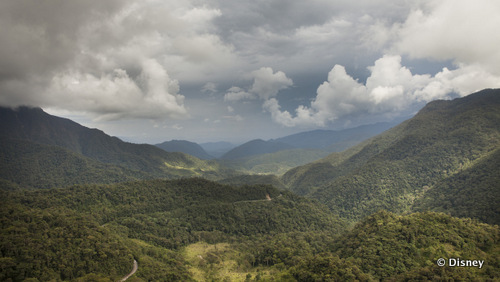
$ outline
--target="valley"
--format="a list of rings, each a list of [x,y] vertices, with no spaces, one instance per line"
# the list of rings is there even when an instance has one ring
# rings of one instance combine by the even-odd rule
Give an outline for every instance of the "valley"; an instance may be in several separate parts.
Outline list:
[[[126,281],[327,281],[496,280],[500,275],[500,89],[486,89],[462,98],[430,102],[413,117],[398,124],[384,123],[337,131],[310,131],[271,140],[256,139],[232,148],[226,143],[200,144],[179,140],[168,141],[154,145],[129,143],[69,120],[50,115],[39,108],[0,108],[0,167],[1,281],[117,281],[128,275],[136,261],[138,269]],[[482,267],[443,267],[436,264],[439,258],[485,261]],[[203,147],[209,145],[216,153],[210,154]]]

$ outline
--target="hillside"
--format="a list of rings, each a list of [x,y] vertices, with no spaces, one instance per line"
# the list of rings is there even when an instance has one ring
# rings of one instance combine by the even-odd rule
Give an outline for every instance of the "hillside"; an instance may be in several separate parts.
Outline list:
[[[201,143],[200,145],[208,154],[217,158],[219,158],[226,153],[235,147],[237,147],[233,144],[228,142],[220,141],[218,142],[213,142]]]
[[[401,216],[382,211],[367,217],[348,230],[344,222],[319,203],[267,185],[231,186],[196,178],[176,180],[150,180],[107,185],[77,185],[65,188],[9,191],[0,190],[2,202],[0,206],[1,227],[0,246],[2,252],[0,277],[2,281],[36,278],[40,280],[117,281],[130,271],[134,259],[139,265],[133,281],[188,281],[225,280],[238,281],[253,280],[288,281],[357,280],[364,281],[414,279],[421,280],[452,279],[483,280],[493,279],[499,275],[500,231],[498,227],[436,213],[418,213]],[[435,262],[441,257],[483,260],[483,268],[464,268],[438,267]]]
[[[206,160],[215,158],[210,155],[199,145],[193,142],[188,141],[184,140],[172,140],[170,141],[166,141],[162,143],[154,145],[168,152],[179,152],[191,155],[200,159]]]
[[[492,226],[465,219],[459,219],[437,213],[419,213],[403,216],[398,216],[382,211],[365,218],[335,242],[329,251],[302,261],[289,270],[289,275],[299,281],[354,280],[368,281],[372,280],[391,281],[492,281],[499,277],[500,245],[500,229],[496,226]],[[483,267],[449,267],[449,259],[459,258],[482,261]],[[444,258],[447,266],[438,266],[436,262],[440,258]]]
[[[277,152],[283,150],[292,149],[293,146],[280,142],[266,141],[260,139],[256,139],[245,143],[232,149],[223,155],[220,159],[227,160],[233,160],[240,159],[252,156],[264,154]]]
[[[8,186],[20,188],[41,188],[62,187],[75,184],[96,183],[112,183],[142,179],[153,177],[141,171],[135,171],[116,165],[103,163],[73,152],[64,148],[58,146],[46,145],[26,140],[21,140],[3,139],[0,148],[0,179],[11,183],[0,186],[3,190]]]
[[[221,160],[219,161],[227,166],[244,173],[251,174],[268,174],[281,175],[293,168],[299,166],[312,162],[328,155],[327,151],[316,149],[285,149],[287,150],[282,150],[272,153],[260,154],[232,160]]]
[[[492,152],[479,159],[473,164],[466,165],[462,170],[457,173],[438,182],[433,186],[428,188],[420,198],[416,200],[412,210],[419,211],[430,211],[445,212],[457,217],[469,217],[476,218],[484,222],[492,224],[500,224],[500,191],[499,187],[500,179],[500,147]]]
[[[137,276],[145,280],[187,281],[191,275],[186,268],[188,264],[182,256],[182,248],[197,242],[215,243],[247,240],[251,236],[271,236],[292,232],[327,232],[331,234],[337,234],[346,227],[343,222],[318,203],[266,185],[242,186],[238,187],[219,184],[201,179],[184,179],[175,181],[154,180],[106,185],[81,185],[60,189],[42,189],[30,191],[0,191],[2,202],[0,207],[2,222],[0,246],[2,250],[2,269],[0,277],[3,281],[8,279],[21,280],[28,278],[67,280],[83,277],[91,278],[90,274],[100,277],[118,278],[128,272],[134,258],[139,262]]]
[[[316,162],[290,170],[282,178],[292,191],[318,199],[325,203],[335,212],[346,218],[356,220],[382,209],[399,213],[411,211],[415,200],[421,197],[427,191],[445,179],[450,178],[467,168],[479,165],[481,160],[500,147],[500,90],[487,89],[453,101],[435,101],[428,104],[414,117],[393,128],[342,153],[336,153]],[[498,184],[486,188],[493,198],[498,197]],[[498,172],[498,166],[491,162],[485,168],[490,174]],[[491,209],[491,202],[481,202],[482,210]],[[467,212],[461,216],[470,216]]]
[[[46,113],[41,109],[21,107],[15,110],[7,108],[0,108],[0,140],[8,140],[3,142],[18,142],[15,140],[27,141],[39,144],[60,147],[98,162],[121,167],[136,172],[135,174],[146,174],[152,177],[165,177],[170,178],[192,176],[202,176],[214,179],[230,176],[233,172],[212,161],[206,161],[181,153],[170,153],[151,145],[126,143],[115,137],[112,137],[97,129],[89,129],[70,120],[53,116]],[[12,164],[18,166],[20,164]]]

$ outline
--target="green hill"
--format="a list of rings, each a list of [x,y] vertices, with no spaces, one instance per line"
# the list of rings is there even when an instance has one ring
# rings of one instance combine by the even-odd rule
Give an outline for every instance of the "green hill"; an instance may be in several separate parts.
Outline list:
[[[326,204],[335,212],[346,218],[356,220],[382,209],[399,213],[411,211],[415,200],[421,197],[427,190],[445,179],[452,177],[467,168],[479,164],[480,160],[500,147],[500,90],[489,89],[461,98],[450,101],[435,101],[428,104],[414,117],[391,129],[344,152],[333,154],[323,159],[307,165],[293,169],[285,174],[282,179],[292,191],[318,199]],[[498,173],[498,166],[491,162],[484,168],[491,173]],[[498,183],[488,187],[488,193],[498,195]],[[491,202],[478,205],[483,209],[491,209]],[[465,212],[462,216],[474,216]]]
[[[9,148],[9,155],[23,155],[23,164],[15,163],[16,159],[0,159],[1,165],[5,167],[20,167],[27,163],[39,161],[35,158],[29,160],[29,155],[24,153],[32,149],[9,145],[18,142],[29,147],[37,147],[55,151],[54,146],[67,151],[63,153],[60,149],[59,155],[73,152],[72,158],[92,159],[97,167],[111,167],[115,170],[129,171],[133,179],[137,176],[169,178],[201,176],[212,179],[222,178],[234,175],[232,171],[213,161],[206,161],[181,153],[170,153],[151,145],[126,143],[99,130],[86,128],[70,120],[49,115],[38,108],[21,107],[15,110],[7,108],[0,108],[0,142]],[[50,160],[51,153],[40,153],[44,155],[45,165],[57,164],[59,160]],[[46,170],[56,172],[60,168],[46,168]],[[19,176],[12,176],[7,179],[22,178]],[[109,175],[110,179],[117,178],[113,175]],[[85,175],[88,172],[77,172]],[[121,177],[122,181],[128,179]],[[91,165],[87,167],[93,169]],[[11,150],[20,150],[19,152]]]
[[[288,275],[300,281],[319,281],[332,280],[341,281],[352,280],[371,281],[375,280],[396,281],[493,281],[500,276],[500,229],[496,226],[478,223],[469,219],[459,219],[437,213],[419,213],[403,216],[399,216],[386,212],[379,212],[362,220],[350,231],[342,236],[333,245],[329,251],[302,260],[296,265],[290,268]],[[455,259],[483,261],[482,267],[449,267],[449,259]],[[441,258],[445,259],[446,266],[438,266],[437,261]]]
[[[268,185],[241,186],[237,187],[219,184],[202,179],[153,180],[106,185],[79,185],[66,188],[8,191],[0,191],[1,200],[2,234],[0,244],[2,252],[2,280],[22,280],[28,278],[67,280],[91,274],[115,279],[129,270],[134,257],[140,266],[137,276],[147,280],[165,279],[170,281],[189,280],[190,275],[186,270],[187,264],[180,255],[183,247],[199,241],[210,243],[240,241],[256,236],[273,236],[290,232],[327,232],[338,235],[345,227],[344,222],[329,212],[327,208],[318,203]]]
[[[179,152],[194,156],[200,159],[214,159],[214,157],[209,155],[201,146],[195,143],[189,141],[183,140],[173,140],[169,141],[166,141],[162,143],[154,145],[168,152]]]
[[[327,151],[316,149],[287,149],[272,153],[260,154],[232,160],[220,160],[221,163],[238,171],[249,174],[268,174],[281,175],[289,170],[293,168],[322,158],[329,154]]]
[[[134,171],[117,165],[107,164],[94,160],[73,152],[61,147],[41,144],[25,140],[4,139],[0,148],[0,179],[10,182],[18,187],[42,188],[61,187],[75,184],[96,183],[112,183],[142,179],[152,177],[147,174],[140,171]],[[1,185],[2,189],[5,189],[7,185]]]
[[[232,149],[226,153],[220,158],[223,160],[235,160],[257,155],[272,153],[284,150],[292,149],[294,146],[280,142],[266,141],[259,139],[255,139],[238,146]]]
[[[474,163],[464,168],[459,172],[438,182],[433,186],[428,188],[420,198],[416,200],[414,205],[413,210],[418,211],[431,211],[445,212],[457,217],[470,217],[479,219],[484,222],[492,224],[500,224],[500,191],[499,187],[500,179],[500,148],[499,148],[481,158]]]

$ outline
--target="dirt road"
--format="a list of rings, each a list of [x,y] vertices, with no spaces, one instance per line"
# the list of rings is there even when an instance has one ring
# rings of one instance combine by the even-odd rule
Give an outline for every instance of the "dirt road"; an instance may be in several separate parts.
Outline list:
[[[138,268],[138,264],[136,260],[134,260],[133,267],[132,271],[126,276],[119,281],[121,282],[125,281],[129,278],[136,272]]]

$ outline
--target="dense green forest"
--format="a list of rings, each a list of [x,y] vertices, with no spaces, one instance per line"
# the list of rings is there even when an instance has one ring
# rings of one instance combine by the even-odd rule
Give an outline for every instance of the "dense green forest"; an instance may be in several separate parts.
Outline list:
[[[183,154],[165,152],[153,146],[125,143],[98,130],[85,128],[71,121],[50,116],[39,109],[0,110],[0,266],[0,281],[118,281],[130,272],[135,259],[139,269],[128,281],[389,281],[455,280],[494,281],[500,279],[500,175],[500,90],[485,90],[461,99],[431,102],[413,118],[375,137],[342,152],[334,153],[318,161],[291,169],[281,177],[273,175],[242,175],[215,161],[205,161]],[[293,165],[284,151],[238,165],[274,165]],[[481,262],[481,267],[453,267],[449,265],[452,259]],[[445,266],[437,265],[440,258],[444,259]]]
[[[221,280],[274,280],[293,281],[423,279],[449,278],[460,279],[493,279],[500,276],[500,228],[469,219],[459,219],[440,213],[417,213],[401,216],[382,211],[368,217],[351,228],[319,203],[264,185],[232,187],[201,179],[186,179],[170,181],[155,180],[107,185],[90,185],[30,191],[2,191],[1,226],[2,281],[20,281],[30,278],[48,280],[115,281],[129,272],[134,258],[140,265],[135,277],[136,281]],[[436,265],[437,258],[455,258],[484,260],[483,268],[443,268]]]
[[[134,177],[140,175],[142,179],[153,178],[202,177],[210,179],[220,179],[236,175],[234,171],[214,161],[201,160],[188,154],[167,152],[153,145],[143,144],[135,144],[122,141],[116,137],[112,137],[97,129],[92,129],[85,127],[70,120],[50,115],[39,108],[22,107],[14,109],[0,107],[0,142],[8,144],[23,142],[25,147],[8,145],[10,151],[6,153],[11,155],[26,154],[26,150],[33,151],[37,148],[50,151],[58,150],[58,154],[66,154],[71,151],[80,158],[92,160],[102,167],[107,166],[111,168],[110,175],[106,175],[108,171],[104,169],[97,179],[109,177],[110,183],[117,179],[116,170],[128,172]],[[1,163],[6,167],[22,167],[30,160],[29,155],[25,155],[27,159],[4,158]],[[49,166],[56,165],[58,160],[52,160],[50,152],[43,153]],[[58,167],[48,167],[57,174]],[[22,181],[23,177],[19,177],[17,182]],[[34,155],[31,160],[37,161]],[[70,163],[75,167],[79,164]],[[43,178],[44,174],[36,176]],[[40,172],[34,170],[35,174]]]
[[[321,201],[342,217],[355,221],[382,209],[399,213],[420,210],[419,206],[425,205],[427,209],[453,212],[453,214],[468,217],[475,217],[481,212],[476,209],[489,210],[480,217],[483,221],[498,224],[500,194],[497,183],[499,167],[498,161],[487,161],[500,147],[500,90],[485,90],[463,98],[447,101],[435,101],[430,103],[415,116],[396,127],[341,153],[337,153],[310,164],[290,170],[282,178],[292,191]],[[459,197],[464,183],[461,179],[467,176],[470,180],[467,184],[469,193],[477,195],[468,199],[477,200],[473,209],[462,209],[462,213],[456,213],[465,203],[456,206],[443,204],[441,200],[429,200],[431,195],[444,195],[444,201],[451,201]],[[414,202],[426,193],[430,195],[424,202]],[[456,186],[456,182],[463,183]]]

